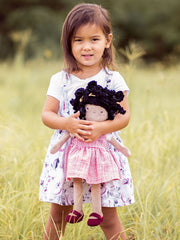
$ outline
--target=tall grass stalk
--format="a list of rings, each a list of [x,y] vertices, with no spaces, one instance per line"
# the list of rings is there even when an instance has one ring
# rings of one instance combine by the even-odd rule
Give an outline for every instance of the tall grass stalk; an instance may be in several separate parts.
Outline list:
[[[129,160],[135,187],[135,197],[136,201],[132,206],[119,208],[118,212],[129,240],[180,240],[180,224],[179,220],[180,210],[180,151],[179,147],[180,137],[179,98],[180,86],[179,80],[180,66],[166,68],[157,64],[153,66],[133,69],[133,76],[131,80],[131,120],[128,127],[122,131],[121,135],[125,143],[131,150],[132,156]],[[5,240],[41,240],[49,212],[50,204],[39,202],[38,197],[39,179],[46,150],[52,131],[42,125],[40,116],[51,74],[62,68],[61,63],[40,61],[21,64],[1,63],[0,88],[1,101],[0,110],[0,239]],[[85,220],[75,225],[68,225],[65,233],[64,240],[99,240],[105,239],[100,227],[92,228],[87,226],[86,221],[91,209],[91,205],[84,205]]]

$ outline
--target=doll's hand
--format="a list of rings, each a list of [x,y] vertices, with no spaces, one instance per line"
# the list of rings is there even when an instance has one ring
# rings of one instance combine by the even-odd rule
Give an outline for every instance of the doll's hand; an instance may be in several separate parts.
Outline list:
[[[82,141],[84,141],[84,136],[90,136],[92,131],[94,127],[93,126],[93,122],[91,121],[81,120],[77,118],[80,116],[80,112],[78,110],[78,112],[72,115],[67,118],[67,131],[77,138]]]

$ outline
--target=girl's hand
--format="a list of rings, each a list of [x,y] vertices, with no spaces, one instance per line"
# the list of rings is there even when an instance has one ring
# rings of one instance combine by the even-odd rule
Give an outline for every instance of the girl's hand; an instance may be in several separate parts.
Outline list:
[[[92,121],[89,121],[77,119],[79,117],[80,113],[81,112],[78,112],[72,115],[67,118],[59,116],[58,113],[59,105],[59,101],[53,97],[49,96],[48,96],[43,109],[42,114],[42,120],[45,125],[53,129],[57,129],[66,130],[70,133],[72,134],[80,140],[84,141],[84,136],[88,136],[91,134],[91,130],[93,129]]]
[[[86,142],[90,142],[94,141],[102,135],[114,132],[122,129],[127,126],[130,118],[130,114],[128,102],[127,95],[126,91],[124,91],[124,98],[122,102],[121,101],[121,105],[126,111],[127,112],[123,115],[119,113],[117,114],[113,120],[108,120],[100,122],[93,122],[93,130],[92,130],[90,135],[84,135],[84,141]]]
[[[103,133],[102,130],[103,132],[103,123],[107,123],[105,122],[92,122],[92,125],[93,129],[91,130],[89,135],[85,135],[83,136],[84,138],[84,142],[92,142],[98,139]]]
[[[90,136],[92,132],[90,132],[94,129],[93,122],[91,121],[89,121],[77,119],[80,115],[80,114],[79,110],[78,112],[68,117],[66,121],[66,127],[67,131],[73,135],[77,138],[82,141],[84,141],[85,137],[86,136]]]

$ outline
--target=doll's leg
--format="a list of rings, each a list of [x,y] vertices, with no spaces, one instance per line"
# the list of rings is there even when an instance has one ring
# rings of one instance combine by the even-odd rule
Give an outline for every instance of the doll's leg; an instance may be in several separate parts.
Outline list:
[[[83,197],[83,190],[82,179],[78,178],[74,178],[73,180],[74,184],[74,210],[75,210],[81,213],[81,214],[83,213],[82,209]]]
[[[100,225],[105,235],[107,240],[117,240],[121,239],[122,240],[126,240],[126,236],[124,232],[124,230],[117,213],[117,209],[114,207],[102,207],[102,208],[104,219],[102,223]]]
[[[96,226],[100,224],[103,220],[103,215],[101,207],[101,199],[100,184],[95,184],[91,185],[91,191],[92,205],[93,213],[90,214],[89,217],[87,224],[90,226]]]
[[[101,193],[100,184],[92,184],[91,186],[91,190],[92,206],[93,212],[95,212],[99,214],[101,216],[103,216],[101,204]]]
[[[49,217],[47,222],[44,234],[44,240],[57,240],[62,239],[60,238],[64,235],[66,224],[65,217],[72,208],[72,206],[63,206],[56,204],[52,203],[51,206]]]
[[[74,207],[73,211],[70,212],[65,219],[67,222],[72,223],[77,223],[81,221],[82,221],[84,215],[83,212],[82,208],[83,198],[83,192],[82,179],[78,178],[74,178],[73,180],[74,184]]]

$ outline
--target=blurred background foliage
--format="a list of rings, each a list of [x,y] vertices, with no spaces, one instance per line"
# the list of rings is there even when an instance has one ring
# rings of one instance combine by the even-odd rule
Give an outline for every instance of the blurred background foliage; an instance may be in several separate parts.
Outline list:
[[[64,20],[68,12],[77,4],[83,2],[76,0],[0,0],[0,60],[9,59],[14,59],[16,55],[22,53],[24,60],[40,57],[47,59],[56,58],[62,56],[62,51],[60,47],[61,28]],[[127,47],[132,42],[136,42],[146,51],[144,58],[149,61],[154,60],[161,60],[168,61],[173,59],[178,60],[180,55],[180,0],[103,0],[85,0],[84,2],[100,4],[109,10],[113,28],[114,40],[114,44],[117,50]],[[121,50],[117,52],[121,55]]]

